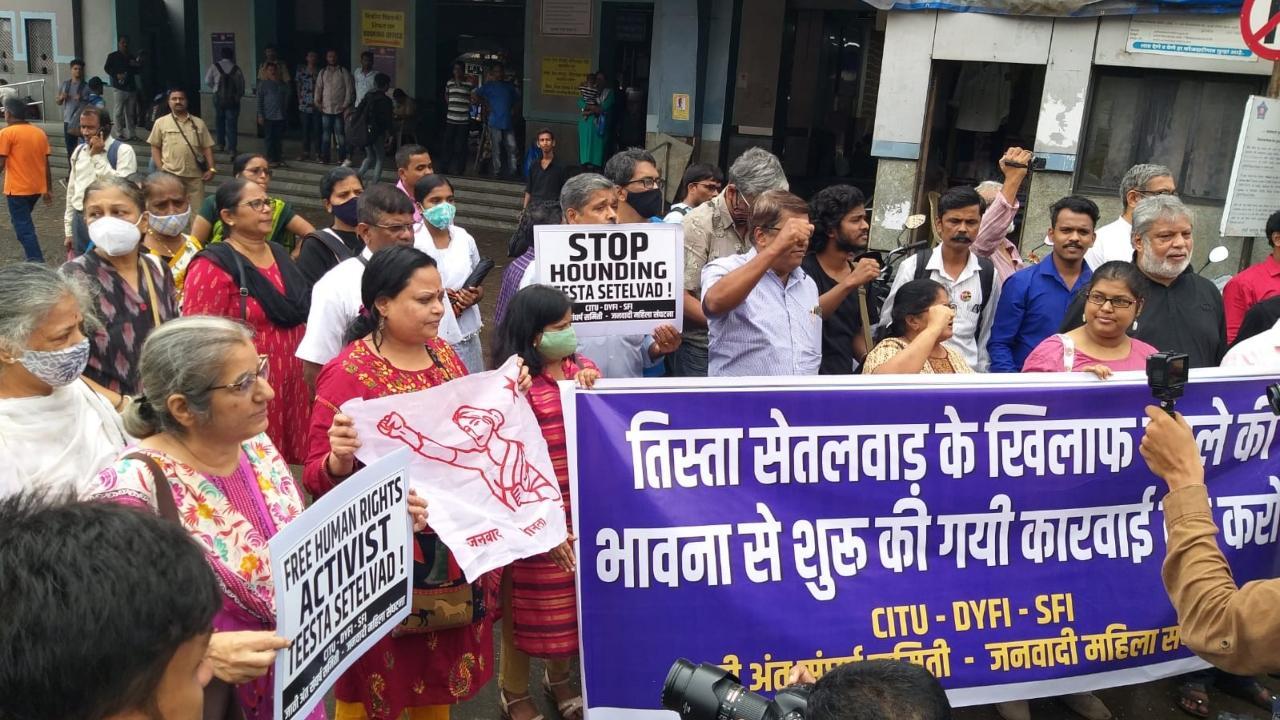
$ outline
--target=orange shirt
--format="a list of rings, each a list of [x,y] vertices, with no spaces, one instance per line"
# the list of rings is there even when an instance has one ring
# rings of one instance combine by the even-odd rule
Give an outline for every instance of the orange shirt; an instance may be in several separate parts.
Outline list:
[[[38,127],[27,123],[9,125],[0,131],[0,153],[5,159],[3,191],[5,195],[41,195],[49,191],[47,180],[47,168],[50,146],[45,132]]]

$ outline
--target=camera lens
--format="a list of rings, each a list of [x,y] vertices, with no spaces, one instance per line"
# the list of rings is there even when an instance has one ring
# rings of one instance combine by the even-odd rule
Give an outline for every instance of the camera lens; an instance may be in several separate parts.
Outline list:
[[[691,662],[682,658],[676,660],[670,669],[662,689],[661,700],[663,706],[671,710],[680,711],[687,693],[689,683],[693,676],[695,667]]]

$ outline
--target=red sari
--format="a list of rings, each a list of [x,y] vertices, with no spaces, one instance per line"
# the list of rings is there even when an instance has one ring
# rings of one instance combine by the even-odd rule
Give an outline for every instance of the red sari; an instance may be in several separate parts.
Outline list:
[[[334,690],[339,703],[361,703],[370,720],[388,720],[399,717],[406,709],[459,703],[475,695],[491,678],[494,666],[492,624],[498,604],[496,583],[485,577],[488,613],[484,619],[466,627],[427,633],[383,638],[340,678]],[[427,343],[441,365],[417,372],[400,371],[378,355],[361,339],[349,345],[322,369],[318,377],[303,482],[304,486],[317,497],[335,487],[335,481],[324,468],[329,449],[328,431],[335,413],[333,409],[354,398],[371,399],[428,389],[467,374],[467,370],[447,342],[436,338]],[[450,568],[457,569],[450,556]]]
[[[561,570],[546,553],[515,561],[512,565],[512,600],[510,610],[513,614],[514,645],[529,655],[542,658],[562,658],[579,654],[574,574]],[[533,378],[527,397],[541,428],[564,502],[567,521],[572,533],[572,521],[566,438],[560,391],[556,380],[545,371]],[[565,378],[572,379],[583,369],[599,370],[592,361],[582,356],[573,356],[560,361]]]
[[[256,299],[251,296],[246,299],[246,321],[255,331],[254,342],[257,352],[268,357],[268,380],[275,392],[275,397],[268,405],[268,436],[289,465],[301,465],[304,458],[310,395],[303,376],[301,362],[294,354],[305,333],[305,324],[284,329],[272,323]],[[192,261],[187,273],[184,286],[183,315],[213,315],[241,320],[239,286],[232,277],[215,263],[202,256]],[[278,266],[274,264],[269,268],[257,268],[280,292],[284,293],[284,283]]]

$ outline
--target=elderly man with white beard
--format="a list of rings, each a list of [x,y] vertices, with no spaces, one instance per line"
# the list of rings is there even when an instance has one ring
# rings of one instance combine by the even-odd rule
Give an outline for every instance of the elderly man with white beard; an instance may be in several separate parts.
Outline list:
[[[1154,195],[1143,200],[1135,207],[1133,215],[1133,242],[1137,267],[1149,281],[1142,310],[1129,331],[1130,336],[1144,341],[1163,351],[1187,353],[1191,367],[1216,367],[1227,349],[1224,309],[1221,293],[1213,283],[1195,273],[1190,266],[1194,248],[1192,211],[1179,199],[1171,195]],[[1081,326],[1086,298],[1077,295],[1069,308],[1060,332],[1066,332]]]

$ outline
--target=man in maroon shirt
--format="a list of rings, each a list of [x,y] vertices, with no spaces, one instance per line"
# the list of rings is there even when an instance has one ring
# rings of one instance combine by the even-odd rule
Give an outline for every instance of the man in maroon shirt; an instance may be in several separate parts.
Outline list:
[[[1272,248],[1272,253],[1267,259],[1245,270],[1234,277],[1228,282],[1223,291],[1223,297],[1228,343],[1234,342],[1246,312],[1258,302],[1280,294],[1280,209],[1269,217],[1265,227],[1266,236]]]

